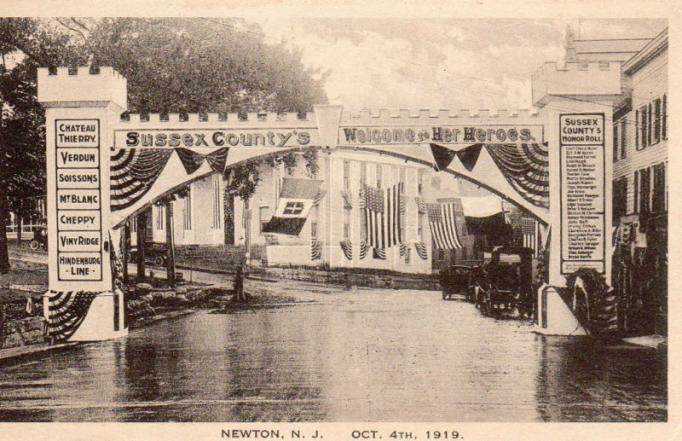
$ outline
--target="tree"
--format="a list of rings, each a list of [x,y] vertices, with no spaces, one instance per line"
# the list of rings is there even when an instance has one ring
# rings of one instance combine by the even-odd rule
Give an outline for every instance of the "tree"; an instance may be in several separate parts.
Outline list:
[[[0,126],[0,182],[8,182],[7,186],[0,186],[0,272],[9,269],[5,224],[14,200],[27,195],[44,194],[45,142],[43,129],[44,115],[36,100],[36,67],[89,64],[111,66],[128,79],[129,111],[140,113],[157,112],[161,113],[252,112],[262,110],[280,112],[304,112],[312,109],[312,104],[326,102],[323,86],[326,73],[305,68],[300,53],[288,51],[283,45],[267,45],[260,26],[236,19],[124,18],[85,19],[65,18],[47,20],[0,18],[0,56],[19,54],[21,60],[15,68],[4,67],[0,75],[0,103],[3,111]],[[259,180],[258,167],[272,162],[290,164],[295,163],[296,155],[290,154],[276,158],[254,162],[234,169],[229,189],[246,200],[252,194]],[[306,164],[314,167],[314,156],[307,155]]]
[[[18,19],[1,18],[0,23],[0,178],[0,252],[0,273],[8,272],[10,266],[7,245],[6,224],[11,210],[26,215],[22,202],[24,198],[45,194],[45,156],[44,111],[37,101],[36,92],[37,66],[45,66],[79,64],[86,60],[81,48],[68,37],[45,21],[24,18]],[[10,66],[9,57],[14,58],[14,66]]]

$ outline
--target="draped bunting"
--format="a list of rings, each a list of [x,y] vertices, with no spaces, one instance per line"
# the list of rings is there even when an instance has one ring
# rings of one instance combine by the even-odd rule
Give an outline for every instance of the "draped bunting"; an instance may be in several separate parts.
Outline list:
[[[322,245],[320,241],[313,239],[311,242],[311,260],[317,260],[321,259],[322,255]]]
[[[112,153],[110,166],[111,210],[114,211],[124,209],[134,204],[148,192],[168,162],[173,150],[149,149],[122,149]]]
[[[415,248],[417,253],[422,260],[426,260],[428,256],[426,245],[422,242],[415,242]]]
[[[352,209],[352,197],[349,191],[341,189],[341,195],[343,200],[344,206],[344,208],[348,209]]]
[[[175,150],[184,167],[187,174],[192,174],[197,171],[204,161],[208,163],[212,170],[221,174],[224,170],[229,148],[221,148],[207,154],[203,154],[190,149],[180,148],[175,149]]]
[[[386,260],[386,253],[385,248],[373,248],[373,258],[381,260]]]
[[[363,239],[360,243],[360,259],[364,259],[366,256],[369,249],[369,247],[368,243],[364,240]]]
[[[406,214],[406,210],[408,198],[403,194],[401,194],[400,197],[400,213],[401,215],[405,215]]]
[[[422,214],[426,214],[427,212],[427,208],[426,204],[423,199],[424,198],[416,197],[415,196],[415,201],[417,205],[418,211],[418,213]]]
[[[321,201],[324,197],[326,195],[326,191],[322,189],[320,189],[320,190],[316,196],[313,201],[313,206],[318,206],[321,202]]]
[[[60,342],[65,341],[73,335],[81,325],[87,315],[91,305],[98,293],[92,292],[75,291],[64,292],[50,291],[51,296],[48,297],[48,312],[47,321],[48,335],[53,342]]]
[[[525,199],[535,206],[549,208],[549,192],[548,149],[547,144],[530,143],[522,144],[485,144],[486,150],[509,184]],[[431,150],[435,163],[435,167],[437,171],[445,170],[456,157],[468,171],[472,171],[479,160],[483,144],[474,144],[458,151],[454,151],[440,145],[431,143]]]
[[[352,244],[350,240],[344,240],[340,242],[340,245],[343,251],[344,255],[348,260],[352,260],[352,255],[353,253],[352,248]]]
[[[532,144],[495,144],[486,146],[488,152],[510,185],[525,199],[534,205],[549,208],[549,165],[547,144]]]

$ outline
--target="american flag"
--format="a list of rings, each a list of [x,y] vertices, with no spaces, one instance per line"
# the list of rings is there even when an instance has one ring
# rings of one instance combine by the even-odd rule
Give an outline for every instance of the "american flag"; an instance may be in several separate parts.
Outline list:
[[[523,239],[523,246],[537,251],[537,241],[536,228],[537,230],[536,222],[534,219],[522,217],[521,220],[521,231]]]
[[[361,215],[365,216],[366,234],[368,245],[372,247],[381,249],[402,243],[401,228],[401,200],[400,196],[402,183],[399,183],[390,187],[385,190],[371,187],[365,184],[361,190],[361,196],[360,198],[362,211]]]
[[[427,208],[430,229],[433,241],[438,249],[461,249],[462,246],[458,236],[455,215],[455,203],[428,203]]]

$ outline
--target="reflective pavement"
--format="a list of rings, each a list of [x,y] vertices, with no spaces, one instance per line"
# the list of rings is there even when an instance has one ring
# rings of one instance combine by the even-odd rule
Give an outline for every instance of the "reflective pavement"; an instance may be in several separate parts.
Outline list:
[[[531,323],[482,317],[473,305],[459,301],[442,301],[438,292],[397,290],[361,290],[354,292],[317,294],[318,302],[230,315],[199,313],[139,329],[119,341],[93,343],[0,366],[0,421],[469,421],[473,422],[582,421],[665,421],[667,399],[666,359],[653,351],[625,346],[603,347],[584,339],[540,336],[532,333]]]

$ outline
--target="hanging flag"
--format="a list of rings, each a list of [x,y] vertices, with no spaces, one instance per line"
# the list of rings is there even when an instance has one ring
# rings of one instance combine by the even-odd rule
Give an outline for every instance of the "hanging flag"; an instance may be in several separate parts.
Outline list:
[[[320,191],[322,180],[315,180],[292,178],[283,178],[279,200],[274,214],[270,220],[263,228],[263,233],[271,233],[291,235],[295,236],[299,235],[307,219],[308,214],[314,202]]]
[[[458,236],[455,215],[455,202],[447,203],[431,203],[427,204],[428,215],[430,231],[434,242],[437,248],[442,249],[461,249],[462,246]]]
[[[401,231],[401,201],[400,194],[403,183],[398,183],[386,189],[376,189],[365,184],[361,190],[361,200],[360,207],[362,211],[361,215],[365,216],[366,235],[369,246],[376,248],[384,248],[396,245],[402,242]]]

